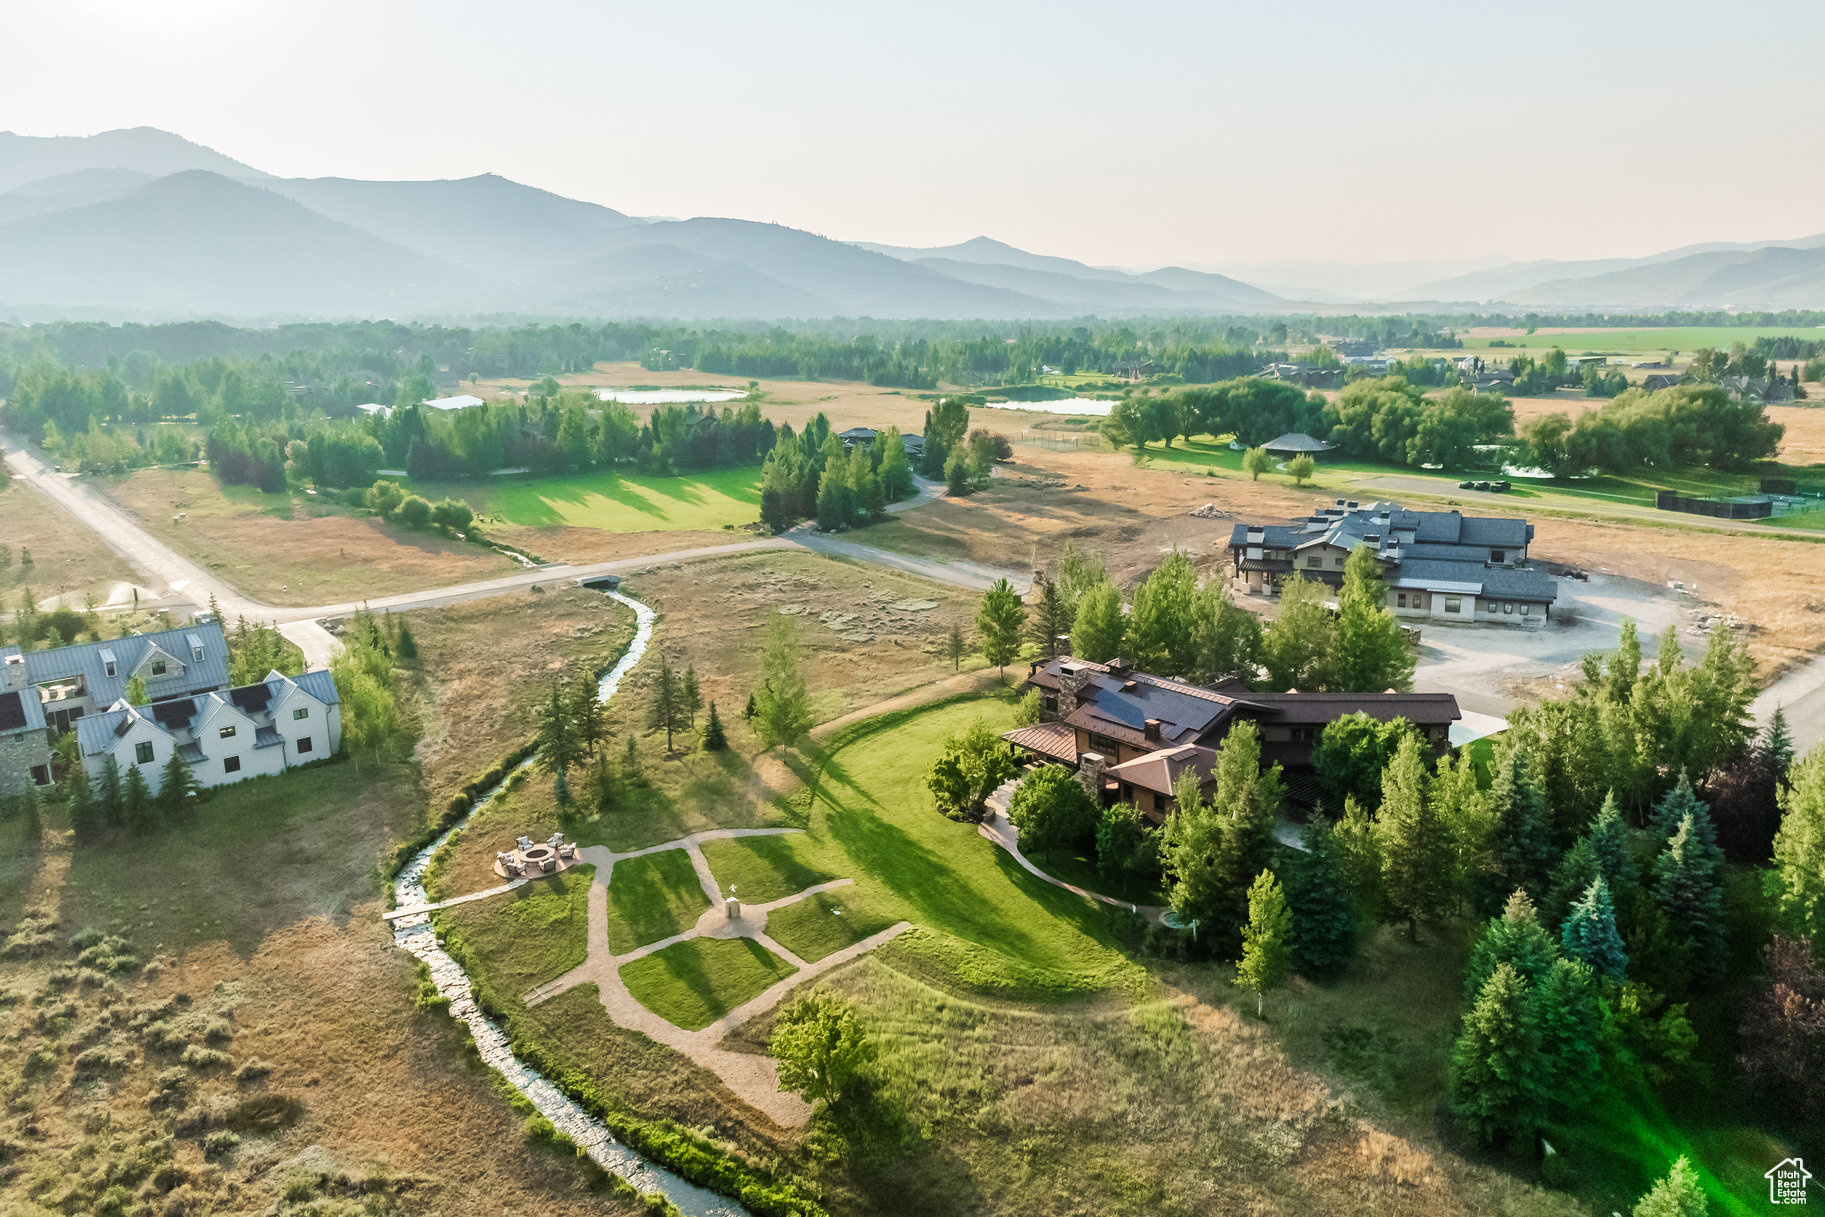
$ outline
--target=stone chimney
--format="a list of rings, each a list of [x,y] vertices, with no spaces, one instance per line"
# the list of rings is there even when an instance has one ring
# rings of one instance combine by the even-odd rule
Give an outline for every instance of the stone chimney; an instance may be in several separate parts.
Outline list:
[[[1103,776],[1108,766],[1108,759],[1098,752],[1083,752],[1079,758],[1078,779],[1094,800],[1100,802],[1102,794]]]
[[[1161,740],[1161,720],[1149,718],[1144,721],[1143,735],[1146,741],[1157,745]]]
[[[1062,719],[1072,713],[1078,707],[1078,696],[1089,680],[1090,674],[1089,669],[1076,662],[1065,662],[1060,665],[1058,674],[1059,688],[1057,703],[1058,717]]]
[[[5,670],[0,675],[0,691],[15,691],[23,689],[27,682],[25,664],[22,655],[8,655],[0,666]]]

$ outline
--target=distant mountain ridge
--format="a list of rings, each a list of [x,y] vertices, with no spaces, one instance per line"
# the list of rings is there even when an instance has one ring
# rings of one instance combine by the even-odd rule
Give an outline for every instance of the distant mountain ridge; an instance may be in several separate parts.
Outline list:
[[[1494,258],[1351,264],[1292,259],[1235,266],[1262,284],[1207,268],[1122,269],[1032,253],[987,237],[930,249],[840,241],[785,226],[728,218],[647,219],[487,174],[451,180],[282,179],[168,132],[140,126],[83,137],[28,137],[0,131],[0,317],[166,320],[196,317],[277,320],[359,317],[452,320],[479,316],[775,319],[821,317],[1035,319],[1322,311],[1424,304],[1538,309],[1825,308],[1825,235],[1786,242],[1700,244],[1637,259],[1517,262]]]

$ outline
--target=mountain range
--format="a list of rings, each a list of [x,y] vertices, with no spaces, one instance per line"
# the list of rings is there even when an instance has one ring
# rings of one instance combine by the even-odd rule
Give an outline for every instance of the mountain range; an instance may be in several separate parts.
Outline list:
[[[1825,308],[1825,234],[1792,241],[1692,246],[1637,259],[1519,262],[1496,258],[1353,264],[1307,260],[1128,270],[1031,253],[986,237],[932,249],[845,242],[779,225],[724,218],[646,219],[486,174],[457,180],[401,181],[279,178],[168,132],[142,127],[83,137],[28,137],[0,131],[0,317],[147,320],[210,317],[242,321],[385,316],[402,319],[634,317],[760,319],[823,317],[1049,319],[1467,306],[1498,309]]]

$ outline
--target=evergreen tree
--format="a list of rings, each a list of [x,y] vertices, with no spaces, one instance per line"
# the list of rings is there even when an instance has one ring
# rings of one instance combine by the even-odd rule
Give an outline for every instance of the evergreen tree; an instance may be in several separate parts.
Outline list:
[[[1546,894],[1551,855],[1550,822],[1544,792],[1534,767],[1526,736],[1522,735],[1504,743],[1497,751],[1492,784],[1488,792],[1488,804],[1492,817],[1491,846],[1495,872],[1487,886],[1483,907],[1488,908],[1503,895],[1520,888],[1538,900]]]
[[[754,694],[750,693],[745,706],[743,714],[744,719],[751,722],[754,718],[757,712],[757,707]]]
[[[1654,864],[1654,896],[1675,938],[1684,951],[1692,976],[1701,983],[1714,984],[1721,978],[1725,960],[1721,893],[1713,865],[1700,851],[1693,817],[1688,813]]]
[[[762,686],[754,695],[756,706],[754,726],[765,748],[794,743],[808,732],[812,721],[809,693],[802,670],[799,642],[790,618],[776,615],[770,623],[762,657]]]
[[[1784,776],[1793,764],[1795,751],[1784,708],[1777,705],[1759,744],[1760,749],[1770,760],[1778,772]]]
[[[191,808],[191,798],[201,789],[190,767],[175,748],[163,769],[157,799],[157,810],[166,823],[173,823],[187,816]]]
[[[687,665],[680,687],[682,706],[686,714],[687,726],[691,729],[695,729],[695,714],[703,710],[703,698],[699,682],[694,670],[694,665]]]
[[[1615,900],[1622,901],[1633,891],[1636,884],[1635,864],[1629,838],[1629,830],[1612,792],[1606,795],[1602,806],[1587,835],[1593,858]]]
[[[1103,582],[1085,591],[1078,602],[1071,638],[1073,654],[1082,659],[1097,663],[1105,663],[1121,655],[1126,627],[1120,591],[1112,584]]]
[[[968,654],[966,639],[961,624],[953,623],[946,638],[945,645],[945,657],[953,661],[953,671],[960,671],[961,659]]]
[[[1264,992],[1284,984],[1290,964],[1292,953],[1293,919],[1281,886],[1271,870],[1262,870],[1250,886],[1248,892],[1248,918],[1242,933],[1242,953],[1237,968],[1237,983],[1257,993],[1257,1017],[1263,1013]]]
[[[1486,1144],[1505,1143],[1516,1148],[1529,1145],[1541,1121],[1541,1039],[1530,1018],[1529,983],[1506,963],[1497,966],[1467,1014],[1451,1055],[1451,1106],[1469,1130]]]
[[[1417,738],[1408,736],[1402,742],[1383,779],[1383,803],[1376,819],[1378,843],[1383,865],[1383,893],[1389,915],[1407,922],[1410,941],[1417,941],[1419,921],[1438,921],[1451,911],[1454,893],[1450,844],[1434,805],[1433,794]]]
[[[897,426],[891,426],[881,437],[881,462],[876,474],[886,502],[898,502],[912,495],[916,488],[913,472],[905,448],[903,438]]]
[[[668,754],[674,751],[674,731],[689,729],[681,674],[671,668],[667,657],[661,651],[659,672],[654,677],[651,697],[649,701],[647,725],[649,730],[665,730]]]
[[[581,757],[571,715],[562,698],[559,682],[553,679],[549,701],[538,714],[535,737],[539,769],[553,775],[567,772]]]
[[[1643,1195],[1632,1210],[1632,1217],[1707,1217],[1710,1211],[1707,1198],[1698,1175],[1686,1157],[1682,1155],[1673,1164],[1668,1174]]]
[[[137,835],[143,835],[150,832],[153,826],[153,797],[146,781],[137,763],[129,766],[122,792],[123,817],[127,829]]]
[[[1597,979],[1588,963],[1558,958],[1532,985],[1530,1020],[1540,1035],[1543,1094],[1551,1108],[1560,1113],[1575,1113],[1589,1104],[1600,1081],[1602,1066],[1601,1053],[1604,1031],[1604,1017]]]
[[[1407,643],[1403,629],[1388,606],[1388,591],[1380,573],[1379,560],[1370,546],[1358,544],[1346,561],[1343,583],[1338,594],[1338,609],[1335,628],[1333,687],[1342,691],[1373,692],[1410,690],[1416,663],[1415,651]]]
[[[1783,815],[1773,850],[1781,915],[1798,936],[1825,944],[1825,747],[1817,748],[1789,771],[1790,785],[1778,796]]]
[[[66,796],[71,826],[75,840],[80,844],[92,840],[100,827],[102,814],[98,805],[92,781],[85,767],[79,759],[67,768],[65,778]]]
[[[728,746],[726,734],[718,716],[714,701],[709,703],[709,714],[703,741],[704,751],[717,752],[726,750]]]
[[[125,803],[121,777],[115,757],[110,753],[104,757],[100,787],[98,794],[98,808],[102,820],[108,827],[119,828],[125,823]]]
[[[1044,578],[1036,583],[1037,596],[1032,606],[1029,627],[1030,636],[1037,646],[1039,655],[1047,659],[1058,656],[1061,637],[1068,636],[1071,624],[1070,606],[1054,581]]]
[[[43,834],[43,825],[38,794],[35,786],[28,782],[16,797],[16,808],[22,823],[24,840],[28,845],[35,846],[42,842]]]
[[[1490,877],[1498,871],[1494,841],[1495,823],[1488,795],[1480,787],[1478,763],[1466,753],[1455,759],[1448,754],[1439,757],[1433,787],[1436,814],[1442,824],[1452,861],[1451,877],[1454,881],[1454,905],[1461,907],[1467,898],[1475,903],[1479,912],[1494,912],[1499,906],[1498,894],[1491,891]]]
[[[968,451],[962,447],[950,452],[943,469],[947,495],[955,497],[963,497],[972,494],[976,488],[976,469]]]
[[[1331,832],[1344,885],[1359,915],[1372,924],[1381,919],[1385,904],[1382,894],[1382,860],[1373,818],[1368,808],[1352,797],[1345,800],[1343,813],[1332,827]]]
[[[620,768],[622,782],[629,786],[642,785],[645,781],[639,756],[636,738],[632,733],[626,737]]]
[[[1303,850],[1290,850],[1281,866],[1285,893],[1292,916],[1292,952],[1294,965],[1300,974],[1316,980],[1336,976],[1353,958],[1356,950],[1356,918],[1338,858],[1338,846],[1331,828],[1320,816],[1308,820],[1302,833]]]
[[[572,687],[567,708],[576,748],[584,756],[593,758],[606,741],[607,729],[605,710],[600,700],[600,681],[586,671],[579,673]]]
[[[1614,909],[1605,883],[1599,876],[1572,909],[1561,930],[1561,947],[1568,957],[1586,962],[1598,973],[1612,980],[1621,981],[1627,969],[1628,959],[1616,925]]]
[[[1005,665],[1017,658],[1021,649],[1021,636],[1026,617],[1020,597],[1006,578],[1001,578],[984,594],[976,618],[976,626],[984,658],[999,669],[1005,678]]]
[[[415,638],[410,629],[409,623],[402,616],[399,621],[397,635],[394,646],[394,652],[397,658],[406,663],[411,663],[417,661],[419,653]]]
[[[1260,731],[1255,723],[1245,720],[1237,723],[1219,745],[1213,773],[1216,782],[1211,810],[1221,828],[1214,865],[1218,891],[1209,929],[1209,946],[1226,958],[1234,957],[1240,945],[1240,934],[1248,915],[1248,889],[1255,876],[1270,867],[1276,851],[1273,829],[1286,793],[1279,764],[1264,771],[1261,766]],[[1196,793],[1196,774],[1192,771],[1182,775],[1180,786]]]
[[[1534,905],[1524,891],[1517,890],[1509,898],[1501,915],[1491,919],[1472,951],[1466,970],[1465,995],[1467,1001],[1473,1001],[1499,965],[1507,965],[1530,984],[1539,981],[1558,956],[1558,950],[1546,928],[1541,924]]]

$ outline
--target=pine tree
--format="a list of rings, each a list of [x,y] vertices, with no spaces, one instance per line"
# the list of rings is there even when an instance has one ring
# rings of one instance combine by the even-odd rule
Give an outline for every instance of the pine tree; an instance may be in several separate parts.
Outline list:
[[[191,800],[200,788],[190,767],[175,748],[163,769],[157,798],[157,810],[166,823],[174,823],[186,817],[191,809]]]
[[[1117,657],[1122,651],[1126,626],[1120,590],[1105,581],[1090,588],[1084,592],[1078,602],[1071,635],[1072,653],[1079,658],[1097,663],[1105,663]]]
[[[1793,741],[1783,707],[1778,704],[1759,743],[1760,751],[1772,762],[1778,773],[1784,776],[1792,765],[1795,753]]]
[[[1626,973],[1628,959],[1616,925],[1614,909],[1605,883],[1600,876],[1593,881],[1586,893],[1572,908],[1561,930],[1561,947],[1567,956],[1590,964],[1595,971],[1612,980],[1621,981]]]
[[[961,660],[968,654],[967,643],[961,625],[953,623],[946,638],[944,654],[953,663],[953,671],[960,671]]]
[[[1346,561],[1343,583],[1339,591],[1336,622],[1334,687],[1343,691],[1370,692],[1410,690],[1416,663],[1415,650],[1408,645],[1402,628],[1388,605],[1388,594],[1374,550],[1368,545],[1357,545]]]
[[[1356,917],[1338,860],[1338,846],[1330,826],[1319,815],[1308,819],[1302,835],[1303,850],[1291,850],[1281,868],[1285,876],[1283,884],[1293,920],[1292,942],[1293,962],[1300,974],[1317,980],[1337,975],[1354,957],[1356,946]]]
[[[1498,965],[1466,1014],[1451,1056],[1451,1106],[1469,1130],[1487,1144],[1505,1142],[1515,1148],[1529,1144],[1541,1120],[1541,1056],[1539,1035],[1529,1018],[1529,983],[1506,963]]]
[[[1005,673],[1005,665],[1017,658],[1021,648],[1021,635],[1026,616],[1019,596],[1007,579],[1001,578],[984,595],[975,621],[984,659]]]
[[[1271,870],[1263,870],[1250,886],[1248,893],[1248,919],[1242,934],[1242,953],[1237,968],[1237,983],[1257,993],[1257,1017],[1263,1014],[1264,992],[1284,984],[1291,961],[1293,918],[1280,884]]]
[[[16,797],[17,808],[22,824],[25,842],[29,845],[36,846],[42,842],[43,834],[43,825],[38,794],[35,786],[28,782]]]
[[[118,828],[125,823],[125,806],[121,777],[117,761],[111,753],[104,757],[101,783],[98,795],[98,810],[103,821],[107,826]]]
[[[75,840],[79,843],[91,841],[100,827],[101,813],[90,776],[80,757],[66,771],[65,784],[70,823]]]
[[[708,719],[702,745],[705,751],[718,752],[726,750],[728,746],[726,734],[718,716],[715,704],[712,700],[709,704]]]
[[[1673,1164],[1668,1174],[1643,1195],[1632,1210],[1632,1217],[1707,1217],[1710,1211],[1707,1198],[1698,1175],[1686,1157],[1682,1155]]]
[[[1436,810],[1418,739],[1410,735],[1403,740],[1383,779],[1383,803],[1376,820],[1378,844],[1383,864],[1383,893],[1389,914],[1407,922],[1410,941],[1417,941],[1419,921],[1438,921],[1451,911],[1455,887],[1449,842]]]
[[[1602,1070],[1601,1050],[1605,1028],[1603,1010],[1596,976],[1587,963],[1559,958],[1533,983],[1530,1020],[1539,1034],[1543,1067],[1542,1090],[1550,1106],[1560,1112],[1576,1112],[1591,1102]]]
[[[801,669],[800,648],[790,617],[776,616],[770,624],[762,658],[762,685],[755,695],[756,709],[754,720],[755,729],[765,747],[794,743],[808,732],[812,719],[809,692]]]
[[[1037,597],[1032,605],[1028,631],[1042,657],[1049,659],[1058,656],[1061,636],[1069,635],[1071,623],[1070,607],[1054,581],[1045,578],[1036,584]]]
[[[1816,749],[1789,771],[1790,785],[1780,793],[1779,800],[1783,813],[1773,852],[1781,914],[1798,935],[1825,944],[1825,749]]]
[[[1551,857],[1550,824],[1544,790],[1540,784],[1525,735],[1519,735],[1498,750],[1488,800],[1492,818],[1490,842],[1495,866],[1493,890],[1504,894],[1520,888],[1538,900],[1546,894]],[[1484,908],[1494,903],[1486,898]]]
[[[630,734],[626,737],[624,751],[621,763],[621,777],[624,784],[631,786],[642,784],[644,779],[635,736]]]
[[[594,758],[606,739],[607,727],[605,711],[600,699],[600,682],[586,671],[579,673],[572,687],[567,708],[576,747],[583,756]]]
[[[701,711],[704,703],[700,685],[694,669],[694,665],[687,665],[680,687],[681,703],[686,715],[688,728],[695,730],[695,714]]]
[[[150,832],[153,826],[153,797],[146,781],[137,764],[131,764],[128,769],[122,792],[123,819],[128,830],[137,835],[143,835]]]
[[[539,712],[535,737],[539,769],[554,776],[566,772],[579,761],[580,753],[570,712],[563,699],[559,683],[554,678],[549,701]]]
[[[659,672],[654,677],[651,698],[649,702],[647,726],[651,730],[665,730],[668,754],[674,751],[674,731],[689,729],[681,676],[669,664],[667,657],[661,651]]]
[[[1599,812],[1585,837],[1590,843],[1593,858],[1611,892],[1613,899],[1619,902],[1625,900],[1637,883],[1634,859],[1629,840],[1629,830],[1612,792],[1606,795]]]
[[[1725,950],[1721,894],[1713,865],[1700,853],[1693,817],[1688,813],[1654,864],[1654,898],[1667,920],[1674,939],[1682,945],[1693,978],[1703,983],[1713,984],[1722,977]]]
[[[1517,890],[1509,898],[1501,915],[1491,919],[1472,951],[1466,970],[1465,998],[1472,1002],[1498,966],[1507,965],[1529,983],[1537,982],[1548,970],[1558,956],[1558,951],[1549,933],[1539,920],[1534,904],[1524,891]]]
[[[747,699],[743,714],[744,719],[751,722],[754,718],[757,712],[757,708],[754,694],[751,692]]]

